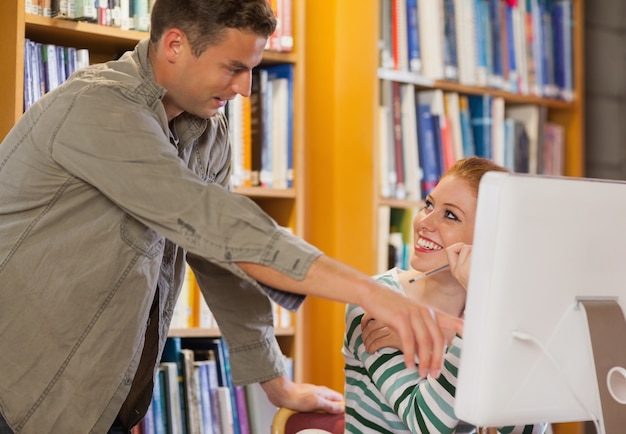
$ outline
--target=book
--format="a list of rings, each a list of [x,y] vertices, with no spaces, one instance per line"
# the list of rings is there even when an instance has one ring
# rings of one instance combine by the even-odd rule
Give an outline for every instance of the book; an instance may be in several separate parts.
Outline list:
[[[197,284],[192,269],[187,263],[185,266],[185,274],[183,282],[172,316],[170,326],[175,329],[177,328],[184,329],[189,328],[194,326],[193,309],[193,301],[195,297],[195,293]]]
[[[405,172],[403,163],[404,159],[403,150],[402,123],[401,84],[395,81],[391,83],[392,89],[392,100],[393,144],[396,181],[395,197],[399,199],[406,199]]]
[[[450,135],[451,139],[454,157],[454,162],[464,157],[463,142],[461,125],[459,93],[455,92],[446,92],[444,95],[444,112],[449,122]]]
[[[166,434],[168,430],[167,412],[165,408],[165,404],[164,375],[164,371],[160,368],[159,368],[155,377],[153,394],[152,399],[152,409],[154,413],[154,430],[155,434]]]
[[[529,154],[530,140],[524,123],[514,120],[514,142],[515,140],[514,149],[514,171],[520,173],[529,173]]]
[[[492,104],[493,96],[489,94],[482,94],[478,95],[468,95],[469,110],[474,142],[476,156],[492,159],[492,128],[493,124],[492,113]]]
[[[418,19],[419,35],[422,63],[422,76],[435,80],[444,78],[444,48],[443,9],[443,0],[428,0],[419,2],[419,10]]]
[[[455,20],[456,39],[457,53],[458,79],[461,84],[468,85],[475,85],[477,82],[477,45],[474,14],[475,0],[454,0]]]
[[[533,104],[520,104],[505,107],[505,116],[523,124],[524,125],[528,141],[528,173],[533,174],[537,174],[542,172],[540,165],[539,157],[542,153],[541,149],[543,140],[543,130],[547,115],[545,106]]]
[[[229,387],[221,386],[217,389],[217,393],[220,411],[220,434],[235,434],[235,430],[234,411],[235,410],[232,406],[231,396]]]
[[[395,70],[402,71],[408,71],[408,44],[406,0],[391,0],[392,4],[392,50],[393,66]]]
[[[392,82],[386,80],[382,80],[380,85],[381,93],[379,108],[379,116],[380,126],[379,130],[380,138],[379,154],[380,174],[380,193],[382,197],[390,198],[396,196],[396,191],[397,177],[395,159],[394,132],[393,115],[392,86]]]
[[[418,132],[415,91],[415,87],[411,84],[400,84],[401,112],[402,159],[399,163],[403,165],[405,197],[411,200],[418,200],[422,198],[421,177],[422,179],[418,146]]]
[[[51,44],[41,44],[45,81],[45,93],[50,92],[60,85],[60,82],[58,72],[58,63],[56,47]]]
[[[182,433],[188,433],[187,414],[187,409],[185,395],[185,387],[184,372],[182,352],[182,341],[180,337],[168,337],[163,350],[161,358],[161,363],[172,363],[176,365],[177,371],[178,388],[179,396],[178,402],[180,406],[180,417],[179,421],[182,426]],[[168,385],[172,381],[169,377],[168,379]],[[172,411],[177,412],[174,408]]]
[[[151,400],[148,408],[146,414],[140,422],[139,424],[142,434],[156,434],[155,426],[154,413],[154,402],[155,401]]]
[[[564,164],[565,128],[561,125],[546,121],[545,130],[543,152],[542,158],[543,164],[543,169],[542,173],[547,175],[560,176],[564,176]]]
[[[212,431],[216,434],[220,432],[221,423],[220,410],[218,391],[219,384],[217,366],[214,353],[210,350],[206,361],[207,377],[209,385],[209,392],[211,404],[212,426]]]
[[[391,207],[387,205],[381,205],[377,207],[377,266],[376,273],[382,273],[390,268],[389,265],[389,232],[391,213]]]
[[[393,30],[392,17],[392,0],[380,0],[379,4],[380,6],[380,37],[379,41],[380,51],[380,58],[379,63],[381,68],[392,69],[394,68],[392,34]]]
[[[444,16],[443,27],[444,53],[444,75],[445,79],[455,81],[459,79],[458,60],[456,20],[455,0],[443,0],[443,12]]]
[[[418,10],[418,0],[406,0],[406,4],[405,8],[407,21],[407,43],[408,69],[412,72],[419,74],[421,73],[421,65],[422,67],[419,35]]]
[[[441,133],[435,130],[433,122],[430,102],[430,95],[422,92],[418,92],[417,96],[418,138],[420,161],[422,172],[422,198],[425,198],[434,188],[437,184],[441,175],[441,170],[439,152],[437,145],[438,139],[434,136]]]
[[[275,188],[289,188],[293,187],[294,174],[293,157],[293,107],[294,91],[293,87],[294,79],[294,68],[292,64],[285,63],[266,67],[268,80],[273,82],[272,123],[273,121],[272,136],[274,144],[274,150],[273,157],[274,163],[273,180]]]
[[[554,44],[555,80],[558,91],[559,97],[566,101],[573,101],[574,97],[573,66],[573,54],[574,50],[573,31],[573,6],[571,0],[556,0],[554,4],[553,19],[553,23],[555,39]]]
[[[473,131],[471,123],[471,114],[470,116],[468,97],[465,95],[459,95],[459,113],[463,151],[463,157],[476,156],[476,151]]]
[[[182,348],[181,351],[183,362],[184,398],[185,400],[187,427],[187,434],[200,434],[200,396],[198,396],[198,390],[196,385],[197,379],[194,369],[194,354],[192,350],[184,348]]]
[[[492,100],[492,127],[491,132],[492,136],[491,140],[492,146],[492,160],[497,164],[503,166],[505,163],[504,149],[505,143],[504,120],[505,116],[505,99],[499,96],[495,96]]]
[[[251,430],[250,425],[248,414],[249,413],[247,403],[246,391],[245,386],[234,386],[235,396],[235,401],[237,409],[239,428],[240,434],[251,434]]]
[[[273,417],[278,408],[272,404],[259,383],[245,385],[250,430],[252,434],[265,434],[270,433]]]
[[[251,146],[251,186],[261,186],[262,151],[266,146],[264,142],[267,136],[266,131],[267,125],[267,85],[268,81],[267,74],[267,70],[260,68],[254,68],[252,76],[252,81],[250,99],[250,109],[251,113],[250,124]]]
[[[230,137],[232,153],[232,168],[231,183],[234,187],[238,187],[246,185],[246,176],[249,176],[249,170],[245,169],[244,157],[247,151],[244,147],[246,144],[244,136],[244,118],[243,107],[245,98],[238,93],[234,98],[227,103],[225,112],[228,122],[228,128]]]
[[[211,393],[210,389],[207,365],[207,361],[200,361],[196,360],[193,362],[194,366],[194,372],[196,379],[196,393],[199,398],[199,422],[200,432],[203,434],[213,434],[213,421],[212,410]]]
[[[178,374],[178,365],[174,362],[161,362],[159,367],[163,369],[164,375],[163,387],[165,394],[165,409],[169,423],[169,429],[168,434],[183,434],[183,428],[180,398],[180,388]]]
[[[437,143],[437,147],[439,160],[439,168],[440,176],[453,165],[456,160],[455,151],[450,123],[450,121],[446,113],[444,93],[441,89],[428,90],[420,91],[422,101],[430,105],[431,113],[433,117],[435,137]]]

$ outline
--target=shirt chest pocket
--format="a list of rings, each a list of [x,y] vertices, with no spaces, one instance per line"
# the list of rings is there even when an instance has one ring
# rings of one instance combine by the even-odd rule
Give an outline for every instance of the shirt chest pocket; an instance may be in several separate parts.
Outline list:
[[[156,232],[128,215],[125,215],[121,227],[121,234],[122,240],[134,250],[149,258],[153,258],[162,253],[164,246],[164,238]]]

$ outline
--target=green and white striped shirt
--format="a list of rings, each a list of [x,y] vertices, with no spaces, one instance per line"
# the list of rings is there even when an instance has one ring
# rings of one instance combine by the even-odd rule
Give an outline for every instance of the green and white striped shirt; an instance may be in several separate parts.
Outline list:
[[[403,355],[399,350],[392,348],[383,348],[372,354],[367,353],[363,344],[360,323],[364,312],[361,307],[349,304],[346,308],[346,330],[342,352],[345,360],[345,378],[346,422],[345,429],[347,433],[425,433],[440,434],[457,432],[460,422],[454,413],[454,407],[457,373],[462,346],[462,339],[456,336],[445,355],[441,373],[438,379],[420,377],[417,369],[406,369]],[[376,277],[378,281],[398,292],[404,293],[398,279],[398,270],[392,269]],[[542,434],[545,430],[545,424],[531,426],[507,427],[498,430],[502,433]]]

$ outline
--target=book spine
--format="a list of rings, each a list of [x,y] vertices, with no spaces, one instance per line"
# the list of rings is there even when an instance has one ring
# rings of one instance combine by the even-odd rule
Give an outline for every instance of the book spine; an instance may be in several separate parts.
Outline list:
[[[420,160],[423,175],[422,182],[422,194],[424,199],[434,189],[439,179],[440,174],[438,152],[436,148],[436,144],[434,134],[432,115],[430,108],[427,104],[419,103],[417,108],[418,120],[418,137]]]

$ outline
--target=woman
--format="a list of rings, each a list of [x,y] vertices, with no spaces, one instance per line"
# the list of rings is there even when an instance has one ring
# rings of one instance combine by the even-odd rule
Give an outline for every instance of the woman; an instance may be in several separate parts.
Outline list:
[[[346,311],[346,332],[343,351],[345,362],[346,433],[374,432],[379,433],[451,433],[460,430],[459,421],[454,412],[454,398],[457,372],[462,343],[461,336],[446,336],[450,345],[445,354],[442,372],[432,372],[426,377],[420,377],[416,369],[409,370],[405,367],[399,339],[383,324],[370,317],[357,305],[348,305]],[[443,175],[435,189],[427,196],[424,207],[414,219],[414,249],[410,264],[411,270],[391,269],[376,278],[391,288],[444,312],[461,317],[464,311],[476,212],[478,188],[481,177],[488,171],[508,171],[488,160],[476,157],[470,157],[459,161]],[[545,425],[502,428],[503,433],[543,433]],[[451,267],[427,278],[419,279],[423,272],[439,268],[449,263]]]

